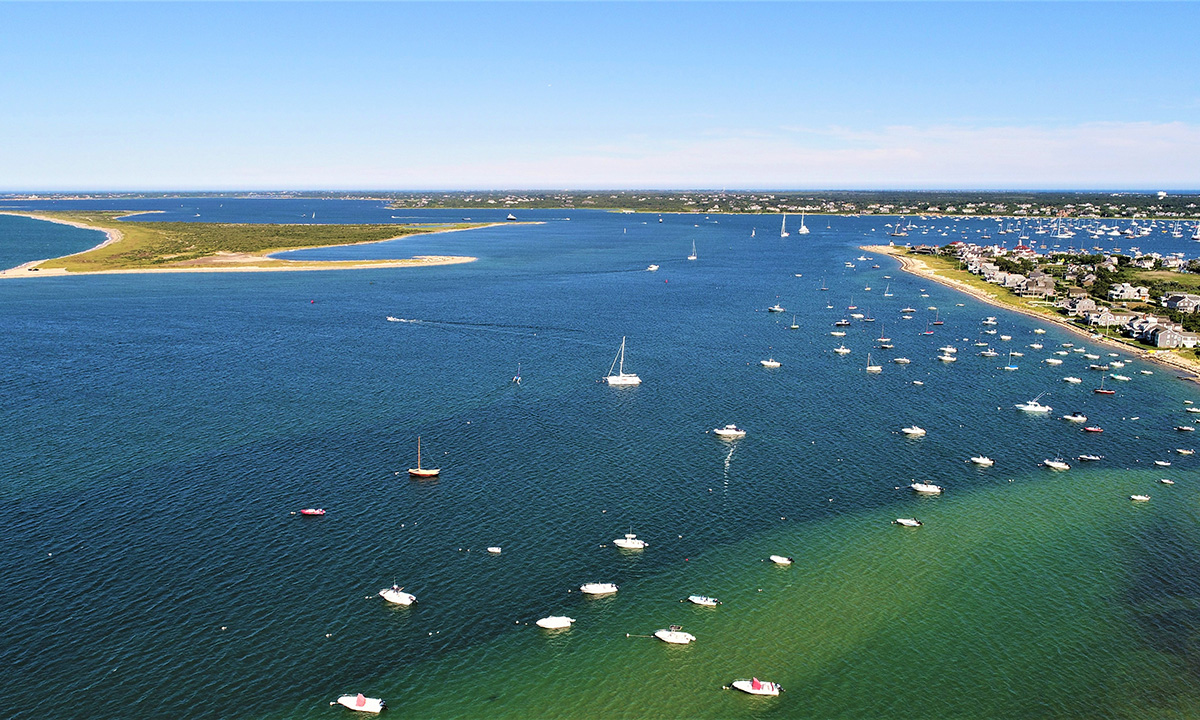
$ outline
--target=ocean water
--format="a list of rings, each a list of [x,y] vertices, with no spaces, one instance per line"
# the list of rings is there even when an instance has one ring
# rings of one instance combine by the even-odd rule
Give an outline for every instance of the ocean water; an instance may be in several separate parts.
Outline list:
[[[1056,368],[1040,362],[1062,342],[1110,352],[1067,332],[988,306],[905,274],[886,256],[860,262],[858,245],[885,241],[881,218],[807,218],[812,235],[778,238],[778,218],[525,211],[522,224],[295,254],[334,259],[468,253],[478,262],[444,267],[286,273],[99,276],[0,280],[0,459],[0,501],[5,502],[0,609],[6,619],[0,715],[94,717],[294,718],[347,716],[329,701],[361,690],[411,717],[825,717],[1183,718],[1200,713],[1200,539],[1197,459],[1173,451],[1195,446],[1185,402],[1200,394],[1166,369],[1129,358],[1115,396],[1092,395],[1099,376],[1077,352]],[[109,203],[124,210],[169,210],[148,218],[241,221],[388,222],[392,212],[375,202],[198,199]],[[95,233],[0,216],[0,246],[8,264],[87,247]],[[626,336],[626,369],[643,377],[639,388],[612,388],[600,382]],[[780,698],[750,697],[721,687],[752,675],[784,684]],[[396,581],[419,598],[411,608],[390,608],[375,593]],[[1054,474],[1037,463],[1087,452],[1106,459]],[[699,638],[684,648],[645,637],[675,623]],[[437,481],[410,481],[418,434]],[[434,223],[503,212],[399,211]],[[552,634],[531,624],[550,613],[577,618],[573,629]],[[584,598],[577,586],[594,580],[621,585],[615,597]],[[918,498],[905,488],[915,478],[946,485],[945,496]],[[726,444],[707,431],[731,422],[748,429],[745,440]],[[1041,393],[1054,412],[1032,417],[1012,407]],[[1058,416],[1077,409],[1105,431],[1089,435]],[[833,322],[852,311],[875,317],[832,338]],[[639,554],[610,546],[627,531],[651,543]],[[946,342],[959,347],[959,362],[944,366],[933,358]],[[679,603],[689,593],[720,597],[717,609]],[[983,359],[972,342],[988,337],[1004,355]],[[910,441],[898,429],[916,422],[929,434]],[[926,523],[914,531],[889,522],[913,515]],[[967,461],[981,452],[998,461],[984,470]],[[764,562],[771,553],[795,557],[789,568]],[[293,516],[302,507],[325,507],[323,518]],[[997,336],[982,335],[987,315],[998,316]],[[934,306],[945,324],[924,337]],[[873,348],[881,334],[893,338],[894,351]],[[864,373],[868,350],[884,372]]]

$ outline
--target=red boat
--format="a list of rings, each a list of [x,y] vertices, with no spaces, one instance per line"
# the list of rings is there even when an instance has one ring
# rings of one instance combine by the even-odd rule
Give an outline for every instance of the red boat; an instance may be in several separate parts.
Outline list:
[[[307,508],[301,510],[299,514],[306,516],[322,516],[326,514],[326,510],[319,508]]]
[[[1103,429],[1097,426],[1090,426],[1083,428],[1083,432],[1099,433],[1103,432]]]
[[[1114,395],[1116,391],[1102,388],[1098,388],[1093,390],[1094,394]]]

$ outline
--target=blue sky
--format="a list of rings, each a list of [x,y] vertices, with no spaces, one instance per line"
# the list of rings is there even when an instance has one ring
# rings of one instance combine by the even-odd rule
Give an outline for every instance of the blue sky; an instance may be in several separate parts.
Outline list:
[[[440,3],[315,3],[142,3],[0,4],[0,190],[148,189],[837,188],[1200,188],[1200,3]]]

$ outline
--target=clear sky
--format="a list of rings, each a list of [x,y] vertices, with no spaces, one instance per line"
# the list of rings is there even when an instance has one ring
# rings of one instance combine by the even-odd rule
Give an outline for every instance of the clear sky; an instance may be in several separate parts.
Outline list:
[[[482,3],[269,3],[0,4],[0,190],[782,188],[1200,188],[1200,3]]]

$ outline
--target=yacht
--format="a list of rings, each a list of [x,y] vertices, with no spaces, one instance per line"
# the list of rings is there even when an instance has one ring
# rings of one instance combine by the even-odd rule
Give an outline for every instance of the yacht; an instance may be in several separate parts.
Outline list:
[[[626,533],[623,538],[613,539],[613,544],[618,548],[630,550],[641,550],[648,546],[646,542],[637,538],[636,534],[630,533]]]
[[[588,583],[580,586],[580,591],[585,594],[592,595],[604,595],[616,593],[619,587],[613,583]]]
[[[1043,405],[1039,402],[1040,398],[1046,393],[1043,393],[1031,400],[1024,403],[1017,404],[1013,407],[1026,412],[1035,413],[1046,413],[1052,410],[1051,406]]]
[[[570,628],[575,619],[564,616],[549,616],[535,621],[536,626],[546,629],[563,629]]]
[[[729,424],[721,428],[714,429],[712,432],[719,437],[723,439],[737,439],[745,437],[746,431],[733,424]]]
[[[411,605],[416,602],[415,596],[410,593],[404,592],[402,587],[395,585],[379,591],[378,595],[388,602],[394,604],[405,606]]]
[[[892,524],[895,524],[907,527],[920,527],[924,523],[914,518],[898,518],[892,521]]]
[[[668,629],[661,629],[655,632],[654,636],[659,639],[670,644],[688,644],[696,640],[695,636],[689,633],[682,631],[682,626],[678,625],[670,625]]]
[[[944,492],[944,488],[938,485],[929,483],[924,483],[913,481],[909,487],[918,494],[941,494]]]
[[[610,367],[610,371],[604,380],[611,386],[635,386],[641,383],[640,377],[635,374],[629,373],[624,373],[623,367],[623,363],[625,351],[626,338],[623,336],[621,345],[618,353]],[[616,375],[612,370],[617,369]]]
[[[918,426],[914,425],[912,426],[901,428],[901,432],[906,435],[912,437],[920,437],[926,435],[926,430]]]
[[[1046,459],[1042,461],[1043,466],[1056,471],[1065,471],[1070,469],[1070,465],[1060,458],[1055,459]]]
[[[773,563],[780,565],[789,565],[793,563],[794,559],[788,556],[774,555],[770,555],[769,558]]]

